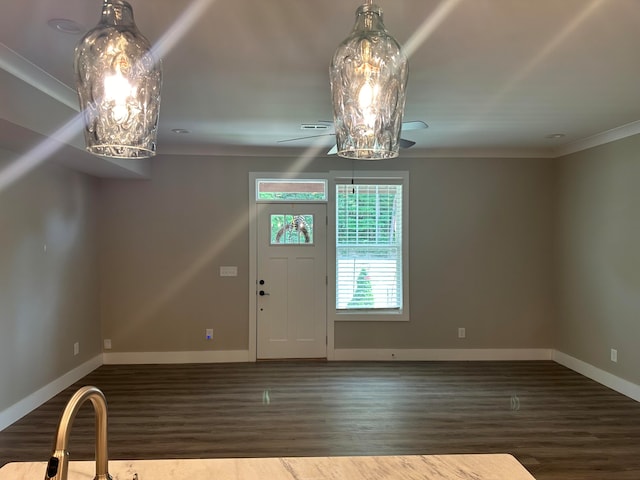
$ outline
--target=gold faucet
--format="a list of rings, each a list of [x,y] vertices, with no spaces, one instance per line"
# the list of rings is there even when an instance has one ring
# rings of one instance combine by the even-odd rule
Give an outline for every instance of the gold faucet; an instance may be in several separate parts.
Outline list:
[[[96,475],[93,480],[113,480],[108,471],[107,426],[107,406],[104,394],[97,388],[93,386],[86,386],[79,389],[68,402],[63,412],[59,422],[55,438],[54,450],[52,456],[49,460],[44,480],[67,480],[69,452],[67,451],[71,427],[79,409],[86,400],[90,400],[94,408],[96,425],[95,457],[96,461]]]

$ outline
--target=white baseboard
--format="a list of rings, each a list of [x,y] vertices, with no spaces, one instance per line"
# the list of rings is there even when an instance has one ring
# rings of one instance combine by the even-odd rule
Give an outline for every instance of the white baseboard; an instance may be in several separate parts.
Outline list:
[[[640,402],[640,385],[638,385],[623,379],[564,353],[556,350],[554,353],[553,360],[560,364],[585,376],[626,396]]]
[[[341,361],[386,361],[390,360],[409,361],[483,361],[506,360],[553,360],[553,350],[549,349],[336,349],[334,353],[334,360]]]
[[[378,361],[391,360],[418,361],[441,360],[552,360],[554,351],[550,349],[335,349],[333,360],[342,361]],[[190,363],[218,363],[249,362],[249,352],[244,350],[236,351],[186,351],[164,352],[104,352],[104,364],[167,364]]]
[[[104,358],[104,364],[173,364],[196,363],[224,363],[249,362],[249,354],[248,350],[230,351],[221,350],[219,351],[185,351],[163,352],[107,352],[103,354]]]
[[[53,397],[103,364],[102,355],[98,355],[63,375],[4,410],[0,412],[0,432],[4,429],[32,411]]]

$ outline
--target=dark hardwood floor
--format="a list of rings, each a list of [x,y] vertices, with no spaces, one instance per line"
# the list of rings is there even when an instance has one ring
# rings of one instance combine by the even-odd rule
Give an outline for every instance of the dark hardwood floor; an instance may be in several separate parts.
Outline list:
[[[468,453],[511,453],[539,480],[579,479],[640,480],[640,404],[551,361],[529,362],[280,362],[219,364],[103,366],[0,433],[0,466],[12,461],[44,461],[48,459],[57,422],[67,400],[79,386],[92,384],[103,390],[109,405],[109,447],[111,459],[370,455]],[[94,423],[90,402],[82,407],[71,432],[70,451],[72,460],[93,459]]]

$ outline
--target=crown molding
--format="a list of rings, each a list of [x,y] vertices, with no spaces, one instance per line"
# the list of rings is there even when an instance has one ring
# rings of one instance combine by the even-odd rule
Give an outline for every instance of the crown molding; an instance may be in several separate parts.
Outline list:
[[[79,111],[77,96],[76,92],[71,88],[2,43],[0,41],[0,68],[28,84],[75,111]]]
[[[619,140],[635,135],[640,133],[640,120],[639,120],[581,139],[556,148],[554,157],[560,157],[592,148]]]

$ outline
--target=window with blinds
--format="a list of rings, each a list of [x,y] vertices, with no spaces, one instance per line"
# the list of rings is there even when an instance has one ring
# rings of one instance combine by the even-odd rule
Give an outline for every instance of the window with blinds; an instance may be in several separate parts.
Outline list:
[[[401,310],[403,305],[402,238],[402,184],[336,184],[336,309],[351,311],[374,310]]]

